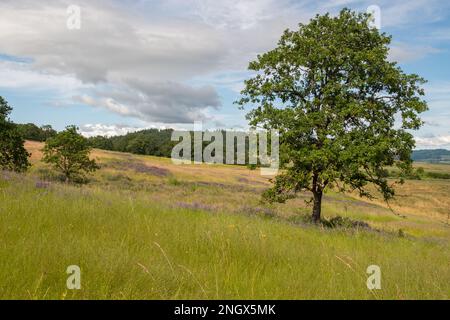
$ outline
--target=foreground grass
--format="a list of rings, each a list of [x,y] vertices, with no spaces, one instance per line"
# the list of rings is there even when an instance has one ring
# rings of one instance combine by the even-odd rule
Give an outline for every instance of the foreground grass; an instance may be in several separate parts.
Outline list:
[[[44,187],[36,185],[33,179],[20,176],[0,177],[0,299],[18,298],[23,299],[281,299],[448,299],[450,292],[450,251],[447,243],[398,237],[384,233],[362,231],[324,230],[313,227],[299,227],[279,220],[220,212],[211,212],[161,206],[149,196],[99,188],[79,188],[56,184]],[[380,265],[382,273],[382,290],[369,291],[366,286],[366,267],[373,264]],[[82,272],[82,290],[66,290],[66,268],[70,265],[80,265]]]

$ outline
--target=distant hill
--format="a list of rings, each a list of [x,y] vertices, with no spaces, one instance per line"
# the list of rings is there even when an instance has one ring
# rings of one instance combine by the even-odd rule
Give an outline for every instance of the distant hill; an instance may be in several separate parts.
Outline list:
[[[413,151],[412,155],[412,159],[415,161],[423,162],[438,163],[446,163],[450,164],[450,151],[445,149],[433,149],[429,150],[417,150]]]

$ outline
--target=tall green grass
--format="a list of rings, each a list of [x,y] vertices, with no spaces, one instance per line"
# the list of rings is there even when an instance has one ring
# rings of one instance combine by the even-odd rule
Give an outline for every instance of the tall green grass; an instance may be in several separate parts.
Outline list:
[[[223,213],[213,213],[184,209],[173,209],[161,207],[143,195],[89,188],[78,188],[56,184],[38,189],[32,180],[19,177],[7,181],[0,179],[0,299],[283,299],[448,299],[450,291],[449,248],[443,244],[416,239],[401,238],[383,233],[362,231],[324,230],[313,227],[300,227],[277,220]],[[366,286],[366,267],[373,264],[381,266],[382,290],[369,291]],[[67,290],[66,285],[66,267],[78,264],[81,268],[81,290]]]

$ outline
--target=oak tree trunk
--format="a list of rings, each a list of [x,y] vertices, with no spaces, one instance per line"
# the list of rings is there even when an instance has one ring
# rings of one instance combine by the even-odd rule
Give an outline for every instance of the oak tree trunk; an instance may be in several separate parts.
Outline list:
[[[316,223],[320,221],[321,217],[321,207],[322,195],[322,191],[317,191],[313,193],[314,198],[313,201],[313,208],[312,219],[314,223]]]

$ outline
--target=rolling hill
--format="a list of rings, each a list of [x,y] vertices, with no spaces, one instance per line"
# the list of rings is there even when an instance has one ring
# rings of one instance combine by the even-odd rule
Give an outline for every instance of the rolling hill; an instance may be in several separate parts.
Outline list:
[[[450,255],[449,204],[450,180],[436,179],[410,180],[398,190],[398,198],[390,204],[394,214],[381,200],[369,201],[360,199],[355,195],[330,192],[325,195],[323,212],[326,218],[341,216],[367,223],[371,228],[323,228],[306,223],[303,217],[311,211],[305,202],[310,195],[304,194],[286,204],[268,205],[260,202],[260,194],[269,184],[268,179],[260,176],[258,171],[239,166],[213,165],[174,165],[170,159],[99,150],[92,152],[101,167],[86,186],[78,187],[59,182],[57,176],[40,160],[42,143],[27,142],[26,147],[32,154],[33,168],[24,176],[3,171],[0,175],[0,299],[302,299],[448,299],[450,290]],[[82,290],[68,290],[66,286],[68,265],[79,265],[82,273]],[[368,265],[379,265],[382,273],[382,289],[371,291],[366,286]],[[437,171],[449,170],[447,166],[430,166]]]
[[[412,154],[412,159],[415,161],[419,162],[440,163],[446,163],[450,164],[450,151],[445,149],[432,149],[430,150],[414,150]]]

